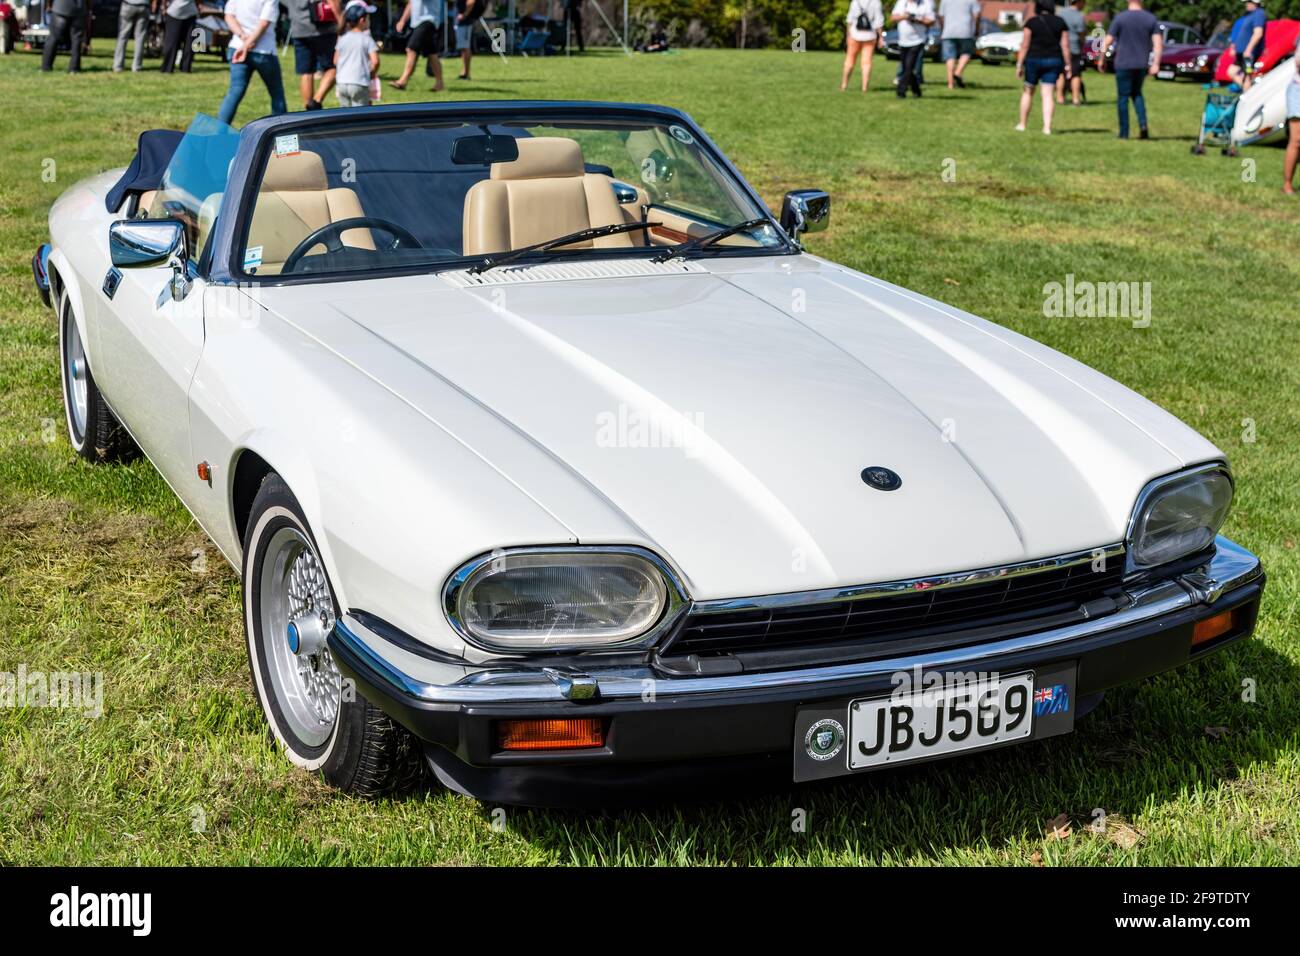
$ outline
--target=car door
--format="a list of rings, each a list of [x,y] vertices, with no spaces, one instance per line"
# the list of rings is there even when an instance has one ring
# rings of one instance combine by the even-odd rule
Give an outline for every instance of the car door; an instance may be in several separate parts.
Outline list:
[[[102,293],[108,300],[99,336],[101,353],[105,358],[97,374],[116,413],[180,498],[189,506],[197,490],[189,431],[188,394],[204,344],[205,281],[194,270],[219,212],[229,170],[238,149],[239,133],[223,123],[200,113],[191,124],[172,155],[149,211],[150,216],[175,218],[185,224],[190,284],[186,293],[174,298],[171,290],[172,268],[165,265],[123,267],[107,273]]]
[[[190,452],[187,395],[204,344],[203,280],[196,277],[184,298],[173,299],[170,286],[172,270],[165,266],[115,269],[116,279],[108,281],[102,294],[109,297],[100,328],[101,354],[106,358],[97,373],[114,410],[158,470],[184,500],[185,478],[194,472]]]

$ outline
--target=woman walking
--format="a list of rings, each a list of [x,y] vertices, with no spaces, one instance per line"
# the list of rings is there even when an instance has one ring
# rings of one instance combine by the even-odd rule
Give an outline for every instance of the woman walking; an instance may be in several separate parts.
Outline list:
[[[1016,66],[1017,76],[1022,77],[1024,82],[1021,97],[1017,131],[1024,132],[1032,104],[1034,87],[1039,87],[1042,106],[1043,132],[1046,136],[1051,134],[1055,103],[1054,95],[1057,78],[1063,73],[1068,80],[1071,76],[1071,68],[1067,26],[1064,20],[1056,15],[1053,0],[1036,0],[1035,13],[1025,24]]]
[[[171,0],[166,7],[164,17],[164,35],[162,43],[162,53],[161,72],[171,74],[174,69],[178,51],[180,54],[180,70],[185,73],[191,72],[194,53],[191,34],[198,15],[198,8],[196,0]]]
[[[845,91],[856,64],[861,58],[861,89],[865,93],[868,89],[874,55],[883,29],[884,18],[880,0],[852,0],[846,17],[847,29],[847,53],[844,65],[840,90]]]
[[[220,106],[218,117],[222,123],[231,124],[249,85],[253,71],[261,77],[270,95],[272,114],[284,114],[287,110],[279,61],[276,53],[274,29],[278,13],[278,0],[230,0],[224,8],[225,19],[233,34],[229,47],[231,67],[229,88]]]

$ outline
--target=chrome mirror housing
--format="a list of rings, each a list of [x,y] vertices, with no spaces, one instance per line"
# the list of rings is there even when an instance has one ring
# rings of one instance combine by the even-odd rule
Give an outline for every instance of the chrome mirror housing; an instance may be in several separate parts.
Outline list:
[[[637,202],[640,197],[636,188],[624,182],[617,180],[611,180],[612,187],[616,200],[620,204],[633,204]]]
[[[171,297],[176,300],[183,299],[190,289],[187,246],[184,225],[176,219],[156,219],[152,220],[120,220],[111,224],[109,232],[109,246],[112,265],[118,268],[136,268],[167,266],[173,271],[169,284]]]
[[[790,237],[797,240],[799,235],[806,232],[819,232],[828,228],[830,219],[830,195],[824,191],[813,189],[804,189],[787,192],[784,198],[780,218],[780,223]]]

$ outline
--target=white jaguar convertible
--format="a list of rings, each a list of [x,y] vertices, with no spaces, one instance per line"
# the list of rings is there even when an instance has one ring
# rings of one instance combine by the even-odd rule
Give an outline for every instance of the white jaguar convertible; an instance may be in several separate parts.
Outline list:
[[[814,189],[790,192],[775,216],[691,118],[662,106],[494,101],[284,114],[234,130],[200,116],[186,133],[147,131],[130,166],[77,184],[56,202],[32,271],[59,324],[68,439],[82,458],[104,463],[144,452],[241,576],[252,684],[273,735],[289,759],[352,794],[383,793],[428,771],[446,786],[489,800],[528,804],[589,802],[755,772],[803,782],[1065,734],[1108,688],[1177,666],[1251,634],[1265,583],[1259,560],[1219,534],[1235,488],[1224,453],[1158,407],[1085,366],[1004,328],[804,251],[802,234],[828,225],[830,197]]]

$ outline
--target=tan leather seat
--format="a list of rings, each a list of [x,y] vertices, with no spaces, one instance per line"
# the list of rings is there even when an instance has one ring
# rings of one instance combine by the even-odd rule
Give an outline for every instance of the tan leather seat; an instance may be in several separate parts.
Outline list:
[[[286,258],[307,235],[328,223],[366,215],[354,191],[347,187],[330,188],[321,156],[309,150],[290,155],[272,156],[268,162],[250,224],[246,250],[261,248],[261,264],[255,268],[258,275],[278,274]],[[342,233],[343,245],[359,248],[375,249],[369,229],[353,229]],[[324,245],[316,245],[308,254],[324,252]]]
[[[466,193],[463,228],[463,255],[475,255],[506,251],[542,242],[588,228],[625,222],[607,176],[585,173],[582,150],[576,141],[558,136],[518,139],[519,156],[515,161],[492,164],[489,179],[478,182]],[[634,243],[628,234],[620,234],[576,244],[572,247],[627,247]]]

